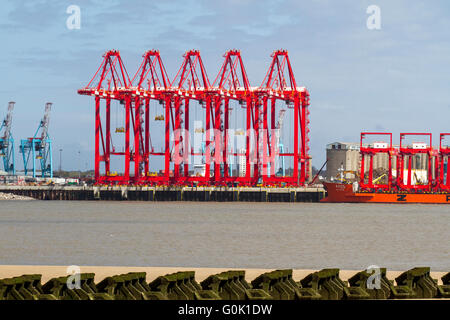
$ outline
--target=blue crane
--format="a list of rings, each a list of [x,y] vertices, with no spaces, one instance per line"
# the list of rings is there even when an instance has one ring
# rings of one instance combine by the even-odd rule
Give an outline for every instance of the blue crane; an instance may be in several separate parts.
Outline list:
[[[53,168],[51,140],[48,134],[48,129],[50,117],[50,114],[52,103],[46,103],[44,116],[39,125],[33,137],[31,138],[21,140],[20,151],[22,153],[24,166],[25,175],[28,175],[29,171],[32,170],[33,179],[37,177],[37,173],[36,160],[39,160],[40,168],[40,176],[44,178],[46,177],[53,178]],[[29,167],[31,163],[32,168]]]

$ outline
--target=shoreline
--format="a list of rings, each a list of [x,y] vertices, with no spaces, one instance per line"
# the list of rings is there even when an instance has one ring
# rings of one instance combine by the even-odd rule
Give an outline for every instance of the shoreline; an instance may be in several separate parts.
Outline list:
[[[13,193],[0,192],[0,201],[5,200],[5,201],[12,200],[22,201],[37,200],[33,198],[28,196],[17,195]]]

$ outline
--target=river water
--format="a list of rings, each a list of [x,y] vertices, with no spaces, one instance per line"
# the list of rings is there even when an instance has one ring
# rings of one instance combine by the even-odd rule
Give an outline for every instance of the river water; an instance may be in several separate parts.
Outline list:
[[[450,205],[374,204],[319,204],[289,203],[141,202],[34,201],[0,201],[0,264],[151,266],[186,267],[288,268],[301,269],[318,269],[328,267],[337,267],[343,269],[363,269],[375,264],[393,270],[404,270],[417,266],[431,266],[433,271],[450,271]]]

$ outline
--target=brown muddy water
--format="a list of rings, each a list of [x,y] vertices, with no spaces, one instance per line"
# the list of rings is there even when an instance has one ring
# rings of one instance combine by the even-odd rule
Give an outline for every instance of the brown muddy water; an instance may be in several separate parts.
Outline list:
[[[371,265],[376,265],[393,270],[404,270],[417,266],[429,266],[435,271],[450,271],[450,205],[374,204],[236,203],[154,202],[98,202],[76,201],[0,201],[0,264],[149,266],[191,267],[276,268],[317,269],[328,267],[337,267],[343,269],[364,269]]]

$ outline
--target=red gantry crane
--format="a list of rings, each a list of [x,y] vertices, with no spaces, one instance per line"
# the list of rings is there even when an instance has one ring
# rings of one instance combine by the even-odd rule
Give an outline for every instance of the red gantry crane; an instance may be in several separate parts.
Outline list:
[[[95,97],[95,179],[97,184],[130,184],[130,164],[131,160],[130,139],[130,130],[131,100],[128,91],[130,80],[120,55],[120,52],[116,50],[109,50],[103,56],[103,61],[94,76],[84,89],[77,90],[80,95],[89,95]],[[125,105],[125,126],[124,130],[125,138],[125,147],[123,152],[116,151],[111,145],[111,100],[118,100]],[[122,156],[124,159],[124,171],[123,175],[114,175],[111,171],[111,156]],[[101,102],[103,99],[106,103],[104,125],[102,125],[101,116]],[[104,174],[100,174],[101,163],[104,163]]]
[[[134,126],[134,184],[169,184],[169,170],[165,170],[163,175],[151,175],[150,170],[150,163],[155,157],[160,156],[165,157],[165,164],[170,160],[169,138],[170,136],[170,109],[171,105],[170,86],[170,81],[158,50],[149,50],[143,56],[143,60],[131,82],[128,92],[132,100],[135,107]],[[157,120],[165,120],[165,129],[164,142],[165,150],[159,152],[153,147],[150,129],[150,101],[157,101],[160,105],[164,105],[166,112],[165,116],[161,115],[156,115]]]
[[[251,185],[254,180],[251,176],[250,161],[250,148],[251,144],[250,139],[255,137],[250,134],[251,124],[251,113],[253,102],[253,97],[252,90],[243,62],[240,50],[229,50],[224,55],[224,61],[218,74],[213,84],[213,88],[217,96],[215,100],[215,106],[214,129],[216,150],[219,145],[223,154],[215,153],[215,159],[214,180],[219,184],[230,184]],[[237,132],[234,130],[230,131],[230,112],[237,113],[241,111],[236,106],[233,111],[230,107],[230,100],[238,102],[241,109],[245,111],[246,124],[245,137],[245,153],[242,152],[239,145],[232,150],[232,145],[234,136]],[[230,172],[231,164],[239,157],[245,157],[245,176],[241,177]],[[221,169],[221,162],[223,164]]]
[[[392,186],[392,157],[394,152],[392,144],[392,133],[372,132],[362,132],[360,140],[361,167],[360,176],[360,189],[368,191],[369,190],[389,190]],[[388,163],[387,184],[375,184],[373,178],[373,173],[374,169],[373,164],[375,156],[379,154],[387,154]],[[369,145],[364,145],[364,139],[368,136],[385,136],[389,141],[376,141]],[[366,171],[365,162],[368,157],[369,165],[367,184],[365,181],[365,173]]]
[[[119,51],[111,50],[104,54],[102,63],[92,79],[85,88],[78,90],[78,94],[95,96],[95,179],[97,184],[172,185],[255,185],[259,183],[275,185],[283,184],[293,186],[303,186],[308,178],[309,157],[308,118],[309,94],[305,87],[297,87],[287,50],[277,50],[272,55],[272,62],[261,87],[251,88],[239,50],[226,51],[224,62],[215,80],[211,86],[199,50],[186,51],[183,62],[175,78],[170,82],[159,52],[155,50],[147,51],[137,72],[130,81]],[[277,101],[284,102],[293,115],[289,118],[293,126],[292,152],[276,152],[279,141],[273,133],[276,128]],[[124,151],[115,150],[111,133],[111,100],[119,101],[124,109],[124,127],[116,128],[116,132],[124,133]],[[242,108],[234,108],[233,113],[245,122],[245,143],[242,151],[232,147],[233,137],[230,137],[230,101],[237,101]],[[164,115],[157,116],[154,120],[164,120],[164,146],[161,151],[154,149],[153,143],[160,132],[151,125],[150,112],[152,108],[151,101],[156,101],[165,107]],[[275,156],[293,158],[293,175],[288,177],[275,175],[275,165],[271,165]],[[202,147],[192,147],[190,139],[198,128],[190,127],[193,118],[196,122],[198,110],[203,115],[203,109],[205,114],[201,124]],[[234,156],[245,160],[245,176],[233,175],[230,160]],[[204,158],[204,170],[202,174],[191,174],[193,156]],[[112,171],[111,160],[113,156],[122,158],[124,172],[117,174]],[[157,156],[164,158],[163,169],[157,174],[152,173]],[[106,102],[105,118],[101,114],[101,100]]]
[[[432,133],[400,133],[400,144],[397,159],[397,185],[401,190],[408,191],[416,190],[431,191],[433,183],[432,170],[433,149],[432,144]],[[426,181],[422,181],[419,183],[417,175],[415,177],[415,182],[414,184],[412,178],[415,173],[412,168],[413,166],[413,160],[416,155],[421,155],[421,154],[425,155],[427,168],[425,169],[427,174]],[[429,138],[428,142],[411,142],[413,144],[405,145],[404,139],[409,136],[421,136]],[[406,184],[405,181],[405,170],[406,172]],[[405,164],[407,160],[407,167]]]
[[[172,89],[171,94],[174,107],[174,114],[172,114],[172,123],[174,131],[173,154],[173,184],[189,184],[196,183],[202,185],[207,185],[211,184],[211,142],[213,130],[211,130],[211,123],[214,118],[214,105],[215,97],[213,93],[199,50],[189,50],[183,56],[183,62],[172,82]],[[195,108],[205,108],[205,126],[204,130],[206,147],[204,151],[197,150],[197,152],[190,147],[190,113]],[[189,176],[189,164],[193,156],[200,156],[205,157],[205,167],[204,174],[199,176]],[[169,169],[169,162],[166,162],[165,170]]]
[[[450,147],[443,144],[446,137],[450,137],[450,133],[440,133],[440,140],[439,155],[438,159],[440,166],[436,165],[437,169],[439,166],[439,188],[446,191],[450,190],[450,169],[449,165],[450,153]]]
[[[304,185],[308,179],[309,155],[308,156],[309,149],[308,145],[309,141],[309,122],[308,118],[309,94],[305,87],[298,87],[294,75],[287,50],[278,50],[273,52],[272,57],[272,62],[262,84],[255,92],[256,96],[252,119],[254,122],[254,127],[258,133],[260,125],[259,116],[262,110],[263,120],[263,131],[267,137],[261,141],[268,141],[264,144],[263,157],[264,161],[259,161],[262,166],[262,180],[264,184],[284,184],[294,186]],[[271,146],[272,140],[269,133],[276,130],[275,118],[277,105],[277,101],[285,102],[287,108],[293,111],[289,116],[293,129],[293,152],[278,153],[278,157],[291,157],[293,160],[293,173],[291,177],[281,176],[275,176],[275,167],[273,164],[273,152],[277,152],[278,147]],[[271,159],[270,174],[265,169],[267,166],[266,151]],[[269,127],[269,113],[270,115],[270,130]]]

